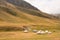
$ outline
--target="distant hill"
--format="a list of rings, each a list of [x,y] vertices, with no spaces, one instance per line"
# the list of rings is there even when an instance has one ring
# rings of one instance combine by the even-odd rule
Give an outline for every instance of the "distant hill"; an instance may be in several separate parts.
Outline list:
[[[56,13],[58,14],[52,14],[55,16],[59,19],[60,19],[60,13]]]
[[[60,14],[58,14],[57,15],[60,19]]]

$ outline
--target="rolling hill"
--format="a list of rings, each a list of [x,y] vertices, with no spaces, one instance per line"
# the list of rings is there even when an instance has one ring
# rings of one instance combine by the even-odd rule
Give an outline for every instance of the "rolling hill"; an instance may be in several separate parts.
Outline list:
[[[25,1],[23,0],[0,0],[0,2],[6,2],[7,2],[19,7],[19,6],[24,8],[31,9],[38,10],[38,9],[34,7]],[[8,5],[6,3],[4,4]]]
[[[22,0],[0,0],[0,40],[60,40],[60,19],[59,21],[58,17],[48,14],[38,10],[38,9],[34,7],[28,3]],[[38,33],[37,35],[38,30],[39,31],[42,30],[44,32],[46,31],[44,30],[48,30],[50,32],[52,33],[47,33],[43,33],[39,35]],[[28,31],[26,34],[23,29],[25,28],[26,27],[27,28],[32,30],[28,30]],[[37,32],[35,32],[37,33],[33,32],[33,30],[37,30]],[[24,27],[24,26],[25,26],[25,27]]]
[[[43,25],[50,26],[58,24],[59,22],[55,16],[48,14],[38,10],[38,9],[34,7],[28,3],[22,0],[0,0],[0,26],[12,26],[13,25],[14,26],[27,25]],[[3,3],[4,3],[4,4],[3,5]],[[9,24],[10,25],[8,25],[8,24]]]

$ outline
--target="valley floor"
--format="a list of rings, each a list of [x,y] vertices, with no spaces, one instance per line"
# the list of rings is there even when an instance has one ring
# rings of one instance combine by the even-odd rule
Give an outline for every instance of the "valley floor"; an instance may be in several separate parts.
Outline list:
[[[0,40],[60,40],[60,32],[58,31],[59,32],[54,32],[51,34],[38,35],[36,33],[28,32],[30,33],[25,33],[21,31],[14,31],[6,32],[2,31],[1,33],[0,31]]]

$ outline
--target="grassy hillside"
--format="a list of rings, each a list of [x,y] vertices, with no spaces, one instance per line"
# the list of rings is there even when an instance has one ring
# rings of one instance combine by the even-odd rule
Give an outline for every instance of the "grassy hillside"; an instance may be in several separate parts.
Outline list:
[[[29,4],[25,4],[27,3],[21,0],[0,0],[0,40],[60,40],[60,20],[56,17],[52,15],[50,15],[41,11],[40,11]],[[52,32],[51,34],[45,33],[47,34],[44,34],[40,35],[42,34],[38,35],[35,33],[31,31],[36,29],[37,30],[44,30],[42,31],[47,30],[48,30]],[[31,29],[28,33],[24,33],[23,30],[23,26],[25,26],[29,28],[31,28]],[[11,3],[11,1],[12,1],[12,2]],[[20,4],[20,2],[21,2],[21,3]],[[18,4],[18,5],[17,6],[17,4]],[[22,6],[22,4],[23,4],[23,5]],[[25,6],[24,7],[24,5],[25,5]]]
[[[1,3],[2,1],[10,3],[16,6],[25,8],[30,9],[38,10],[38,9],[34,7],[25,1],[23,0],[0,0]]]
[[[15,5],[12,3],[5,1],[7,0],[3,1],[5,0],[0,0],[0,26],[14,26],[20,27],[20,25],[26,25],[24,26],[31,25],[35,25],[39,26],[37,25],[49,26],[50,27],[51,26],[55,26],[59,24],[59,19],[58,21],[56,17],[45,13],[40,11],[35,10],[30,8],[30,10],[28,7],[28,9],[24,7],[22,7]],[[4,4],[3,5],[3,3],[4,3]],[[8,25],[8,24],[9,24],[10,25]]]

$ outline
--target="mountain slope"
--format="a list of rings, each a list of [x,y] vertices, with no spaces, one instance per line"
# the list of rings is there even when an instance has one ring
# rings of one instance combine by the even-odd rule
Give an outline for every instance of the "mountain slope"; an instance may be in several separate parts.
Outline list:
[[[2,2],[1,4],[3,4],[4,3],[5,6],[7,7],[9,7],[9,5],[13,4],[12,5],[15,5],[19,9],[23,11],[23,10],[26,10],[25,12],[28,12],[26,9],[32,9],[34,11],[34,13],[29,13],[29,14],[32,14],[36,16],[43,16],[47,18],[56,18],[55,16],[52,16],[52,15],[47,14],[40,11],[36,8],[29,4],[30,4],[22,0],[13,0],[11,1],[11,0],[2,0],[2,1],[0,0],[0,2]],[[34,10],[39,11],[38,14]],[[33,12],[31,10],[28,11]],[[19,5],[21,5],[19,6]],[[9,4],[8,4],[9,3]],[[25,8],[25,9],[24,9]]]
[[[3,1],[10,3],[16,6],[18,6],[29,9],[39,10],[28,3],[23,0],[0,0],[0,2]]]
[[[21,6],[18,6],[13,3],[11,3],[10,1],[8,2],[6,0],[0,0],[0,20],[1,22],[7,22],[7,23],[19,23],[19,24],[40,24],[40,25],[48,25],[48,26],[55,25],[59,22],[56,19],[55,16],[50,15],[42,12],[35,9],[33,7],[31,8],[28,7],[29,8],[21,7]],[[17,0],[16,1],[17,2]],[[25,3],[23,2],[23,3]],[[3,4],[3,3],[5,3]],[[20,4],[20,3],[19,3]],[[24,4],[23,4],[24,5]],[[33,8],[33,9],[32,8]],[[7,25],[7,24],[6,25]]]

